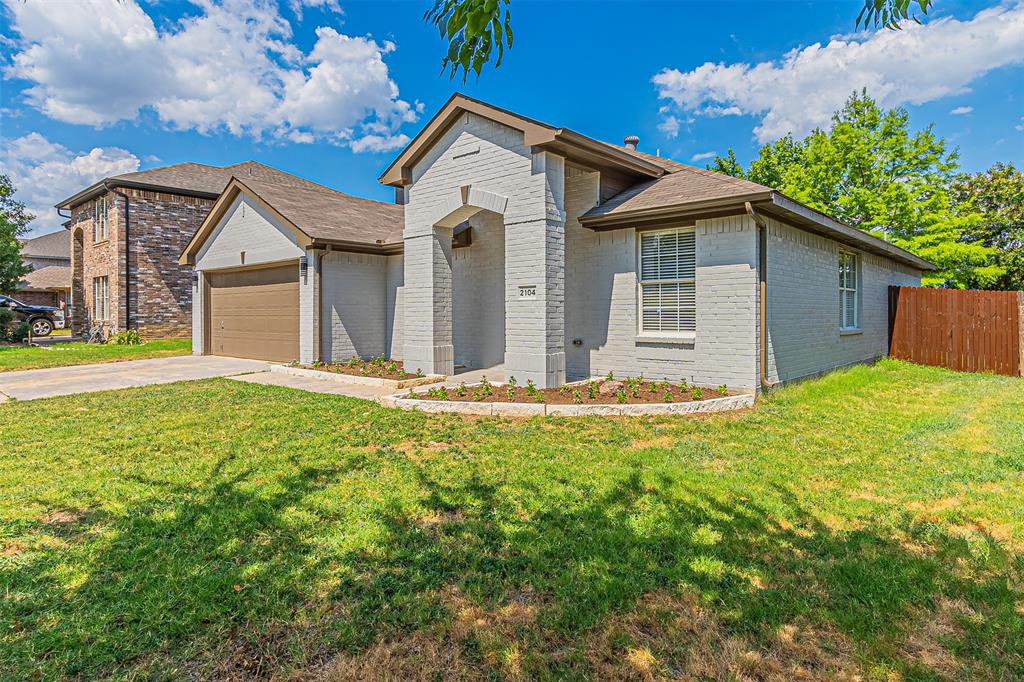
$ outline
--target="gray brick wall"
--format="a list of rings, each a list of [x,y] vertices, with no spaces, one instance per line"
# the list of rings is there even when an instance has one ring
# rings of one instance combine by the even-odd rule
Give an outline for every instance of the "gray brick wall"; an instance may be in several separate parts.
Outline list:
[[[323,359],[341,361],[357,356],[367,359],[383,354],[388,355],[387,340],[388,314],[387,287],[387,256],[334,252],[324,255],[322,276],[321,349]]]
[[[571,379],[606,375],[610,370],[616,374],[687,380],[702,385],[716,386],[724,383],[735,389],[754,390],[757,376],[756,234],[749,218],[738,217],[699,221],[696,228],[696,272],[697,328],[694,340],[683,342],[648,342],[640,338],[638,317],[637,244],[635,229],[595,232],[582,228],[575,217],[597,202],[598,184],[596,174],[576,173],[569,176],[566,189],[566,371]],[[572,340],[578,339],[583,343],[576,347]]]
[[[889,285],[920,286],[920,272],[881,257],[840,246],[837,242],[769,219],[768,250],[768,376],[771,381],[786,381],[817,374],[833,368],[874,359],[887,353],[888,327],[888,289]],[[860,255],[860,332],[851,334],[841,333],[838,264],[838,252],[840,248]]]
[[[453,336],[454,356],[456,363],[476,368],[490,367],[504,362],[505,342],[505,252],[504,227],[501,217],[494,213],[482,212],[471,218],[473,237],[472,246],[453,250],[452,268],[453,272]]]
[[[386,335],[386,352],[389,358],[402,359],[404,351],[403,332],[404,286],[404,260],[402,255],[387,256],[386,263],[386,290],[387,322],[385,331]]]
[[[462,209],[460,188],[467,185],[488,193],[502,204],[501,211],[505,228],[505,368],[542,385],[558,384],[564,377],[563,297],[564,219],[563,199],[564,165],[560,157],[544,152],[535,154],[523,144],[523,133],[472,114],[464,114],[412,170],[413,183],[407,189],[405,236],[405,356],[410,368],[421,363],[425,371],[450,372],[454,359],[452,271],[454,257],[449,248],[450,231],[435,224],[468,218],[475,209]],[[536,287],[536,296],[524,299],[518,294],[521,286]]]

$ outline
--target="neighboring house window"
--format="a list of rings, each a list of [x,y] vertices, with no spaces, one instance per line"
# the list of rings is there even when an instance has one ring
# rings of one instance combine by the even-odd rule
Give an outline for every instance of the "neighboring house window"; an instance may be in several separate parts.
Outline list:
[[[109,319],[109,280],[107,276],[97,277],[93,279],[93,319],[97,321],[105,321]]]
[[[646,232],[640,232],[639,274],[641,294],[640,309],[640,334],[662,336],[679,336],[694,332],[696,327],[695,282],[695,231],[691,228]]]
[[[97,242],[108,239],[109,233],[109,224],[108,222],[109,216],[107,196],[97,198],[94,205],[93,240]]]
[[[858,258],[854,253],[839,252],[839,277],[841,328],[845,330],[859,328],[858,312],[859,306]]]

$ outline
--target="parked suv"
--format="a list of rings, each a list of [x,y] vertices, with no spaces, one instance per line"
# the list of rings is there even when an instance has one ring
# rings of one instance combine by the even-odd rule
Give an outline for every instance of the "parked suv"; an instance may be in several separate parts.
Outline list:
[[[26,304],[4,295],[0,295],[0,308],[13,309],[18,319],[27,322],[33,336],[47,336],[55,329],[62,329],[65,324],[64,312],[59,308],[48,306],[38,306]]]

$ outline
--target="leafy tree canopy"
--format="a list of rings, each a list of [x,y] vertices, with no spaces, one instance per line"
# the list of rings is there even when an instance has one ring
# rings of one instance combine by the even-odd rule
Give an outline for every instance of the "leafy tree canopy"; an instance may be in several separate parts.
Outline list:
[[[986,246],[995,249],[995,262],[1005,271],[995,282],[993,288],[1008,290],[1024,290],[1024,174],[1012,164],[996,163],[986,171],[973,174],[961,174],[955,178],[952,187],[952,198],[959,211],[966,213],[980,212],[984,220],[972,230],[971,237]]]
[[[950,190],[958,166],[957,150],[948,150],[945,140],[936,136],[931,126],[915,132],[910,131],[908,113],[902,107],[883,111],[865,91],[852,94],[842,109],[835,113],[828,129],[816,129],[799,141],[789,135],[762,147],[748,169],[743,170],[731,149],[725,157],[717,157],[708,168],[770,186],[795,199],[855,227],[868,231],[935,263],[939,270],[924,277],[925,284],[959,287],[992,285],[1003,273],[1003,267],[995,262],[995,249],[975,237],[985,220],[981,213],[955,204]]]
[[[27,233],[29,224],[35,217],[26,210],[23,203],[13,199],[14,188],[7,174],[0,174],[0,292],[13,292],[17,284],[30,270],[22,264],[20,237]]]

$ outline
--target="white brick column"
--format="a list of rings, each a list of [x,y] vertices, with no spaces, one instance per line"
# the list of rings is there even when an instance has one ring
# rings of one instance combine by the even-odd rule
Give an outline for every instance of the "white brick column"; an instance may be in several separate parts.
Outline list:
[[[506,298],[506,333],[505,374],[524,384],[531,379],[538,387],[554,387],[565,383],[564,293],[565,263],[564,158],[547,152],[533,153],[531,177],[521,196],[516,198],[515,205],[506,215],[505,238]]]
[[[427,374],[453,375],[454,371],[454,355],[452,325],[452,228],[427,224],[419,225],[407,223],[404,240],[404,368],[409,372],[420,370]]]
[[[205,332],[206,298],[204,294],[206,279],[204,271],[195,270],[196,279],[192,281],[192,355],[203,355],[205,351],[204,345],[205,339]]]
[[[318,334],[320,312],[318,304],[318,291],[320,259],[320,251],[312,250],[306,250],[307,269],[304,275],[300,268],[299,284],[299,361],[305,365],[319,359],[317,338]]]

